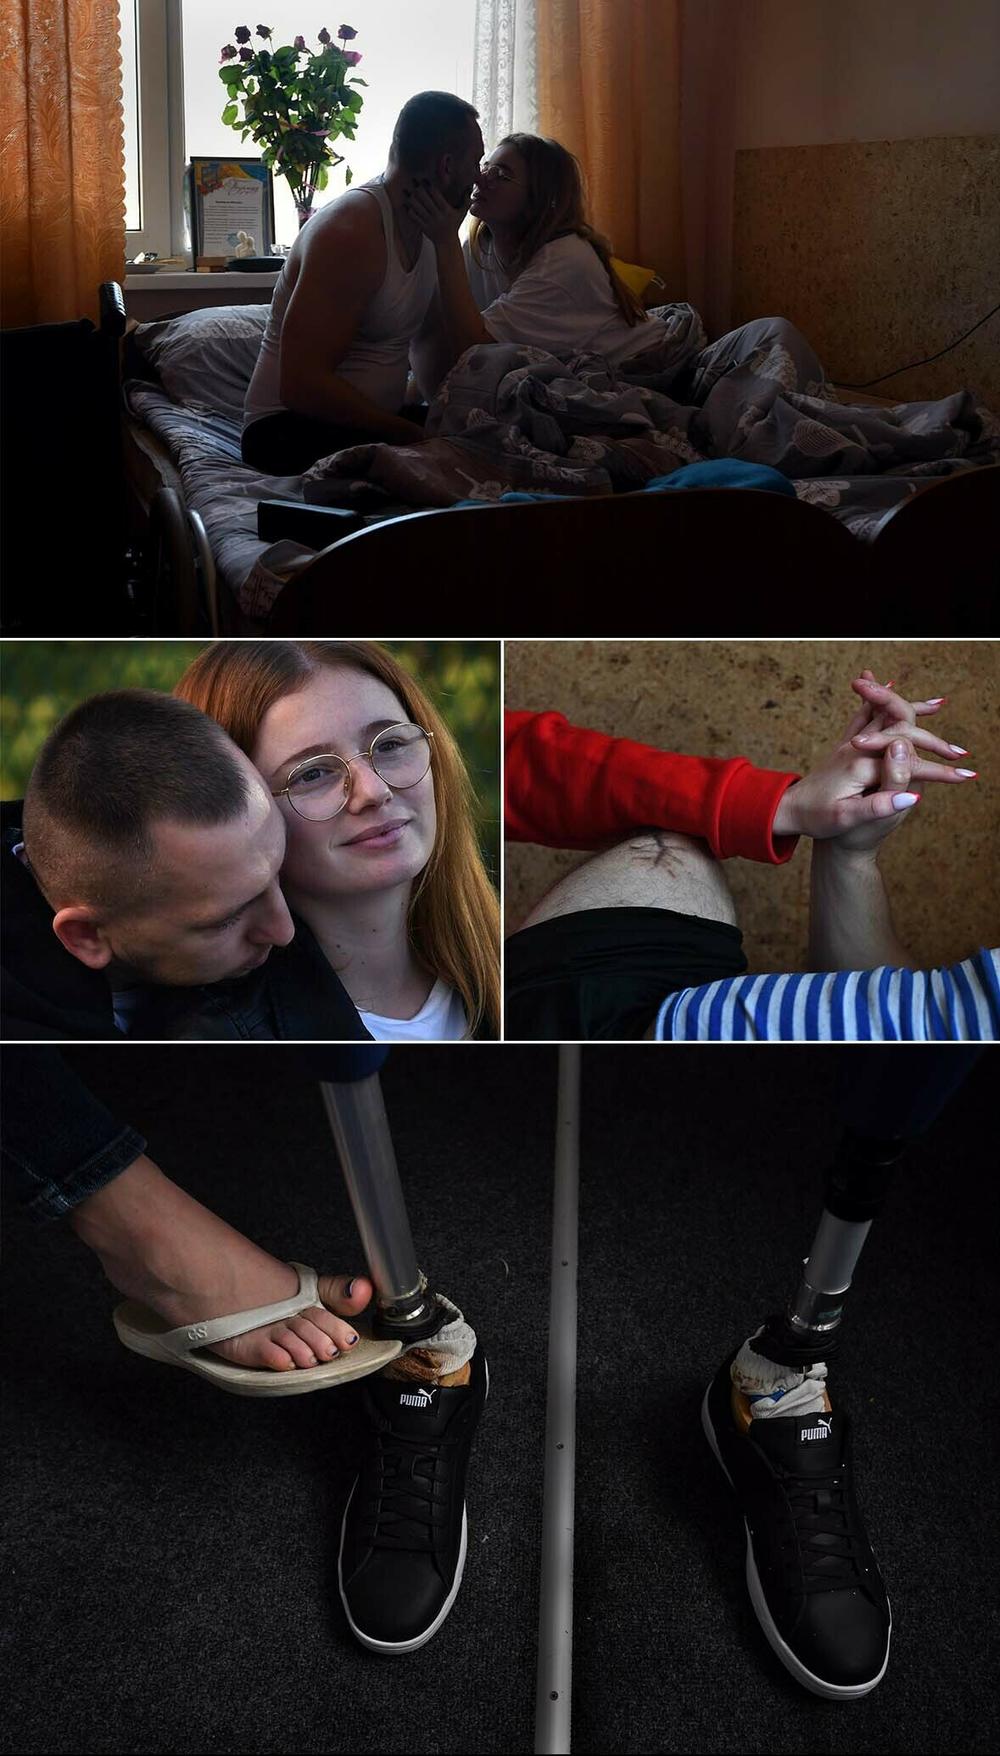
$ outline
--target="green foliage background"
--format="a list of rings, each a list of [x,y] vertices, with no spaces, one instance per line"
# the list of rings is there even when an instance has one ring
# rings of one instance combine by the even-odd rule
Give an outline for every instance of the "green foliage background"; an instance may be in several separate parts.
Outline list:
[[[21,798],[36,756],[46,736],[67,711],[90,695],[114,688],[143,687],[169,691],[206,641],[13,641],[0,644],[2,696],[0,700],[0,789],[5,800]],[[383,642],[385,646],[432,697],[459,743],[480,805],[480,840],[490,871],[499,882],[499,750],[500,746],[499,649],[498,642]]]

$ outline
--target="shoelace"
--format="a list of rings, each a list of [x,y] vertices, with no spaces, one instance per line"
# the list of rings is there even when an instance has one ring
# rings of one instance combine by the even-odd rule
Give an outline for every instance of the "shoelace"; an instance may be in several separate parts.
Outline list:
[[[846,1474],[835,1474],[828,1477],[800,1477],[785,1473],[783,1483],[791,1513],[792,1530],[781,1544],[786,1568],[798,1574],[800,1567],[806,1593],[842,1589],[847,1585],[862,1583],[861,1537],[852,1519]]]
[[[416,1551],[434,1550],[436,1534],[444,1523],[445,1508],[441,1466],[445,1440],[429,1445],[426,1440],[406,1440],[388,1432],[380,1438],[380,1486],[371,1508],[372,1518],[372,1547]]]

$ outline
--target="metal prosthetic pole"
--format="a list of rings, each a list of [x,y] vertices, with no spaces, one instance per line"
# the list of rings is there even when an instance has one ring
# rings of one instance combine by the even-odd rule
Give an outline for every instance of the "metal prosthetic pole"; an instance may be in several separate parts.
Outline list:
[[[418,1267],[378,1074],[345,1083],[321,1081],[322,1097],[336,1145],[354,1215],[376,1293],[376,1313],[372,1332],[378,1337],[410,1343],[430,1338],[443,1326],[442,1310]]]
[[[844,1302],[872,1222],[884,1205],[893,1171],[907,1144],[903,1139],[878,1140],[847,1131],[828,1176],[824,1206],[813,1242],[799,1279],[783,1314],[769,1319],[762,1333],[751,1343],[753,1351],[784,1365],[805,1366],[820,1358],[830,1359],[837,1350]]]

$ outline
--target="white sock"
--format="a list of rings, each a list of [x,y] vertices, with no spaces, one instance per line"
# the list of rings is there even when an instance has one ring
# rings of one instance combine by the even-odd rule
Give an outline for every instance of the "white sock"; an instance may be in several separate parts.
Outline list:
[[[774,1362],[753,1350],[751,1344],[763,1331],[763,1324],[743,1345],[732,1364],[731,1375],[734,1386],[750,1400],[752,1419],[825,1412],[826,1408],[826,1362],[815,1361],[804,1371]]]
[[[431,1337],[405,1345],[403,1350],[404,1354],[414,1348],[420,1348],[433,1353],[439,1374],[446,1376],[458,1371],[471,1359],[476,1347],[476,1335],[457,1306],[438,1293],[437,1302],[447,1316],[447,1320],[439,1331]]]

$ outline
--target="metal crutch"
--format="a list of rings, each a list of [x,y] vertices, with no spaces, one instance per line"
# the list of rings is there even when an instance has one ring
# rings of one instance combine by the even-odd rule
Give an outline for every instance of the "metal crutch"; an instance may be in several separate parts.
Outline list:
[[[573,1633],[573,1564],[574,1554],[578,1296],[577,1291],[580,1082],[580,1045],[560,1044],[558,1052],[558,1093],[552,1227],[547,1397],[534,1748],[536,1756],[565,1756],[570,1751]]]

